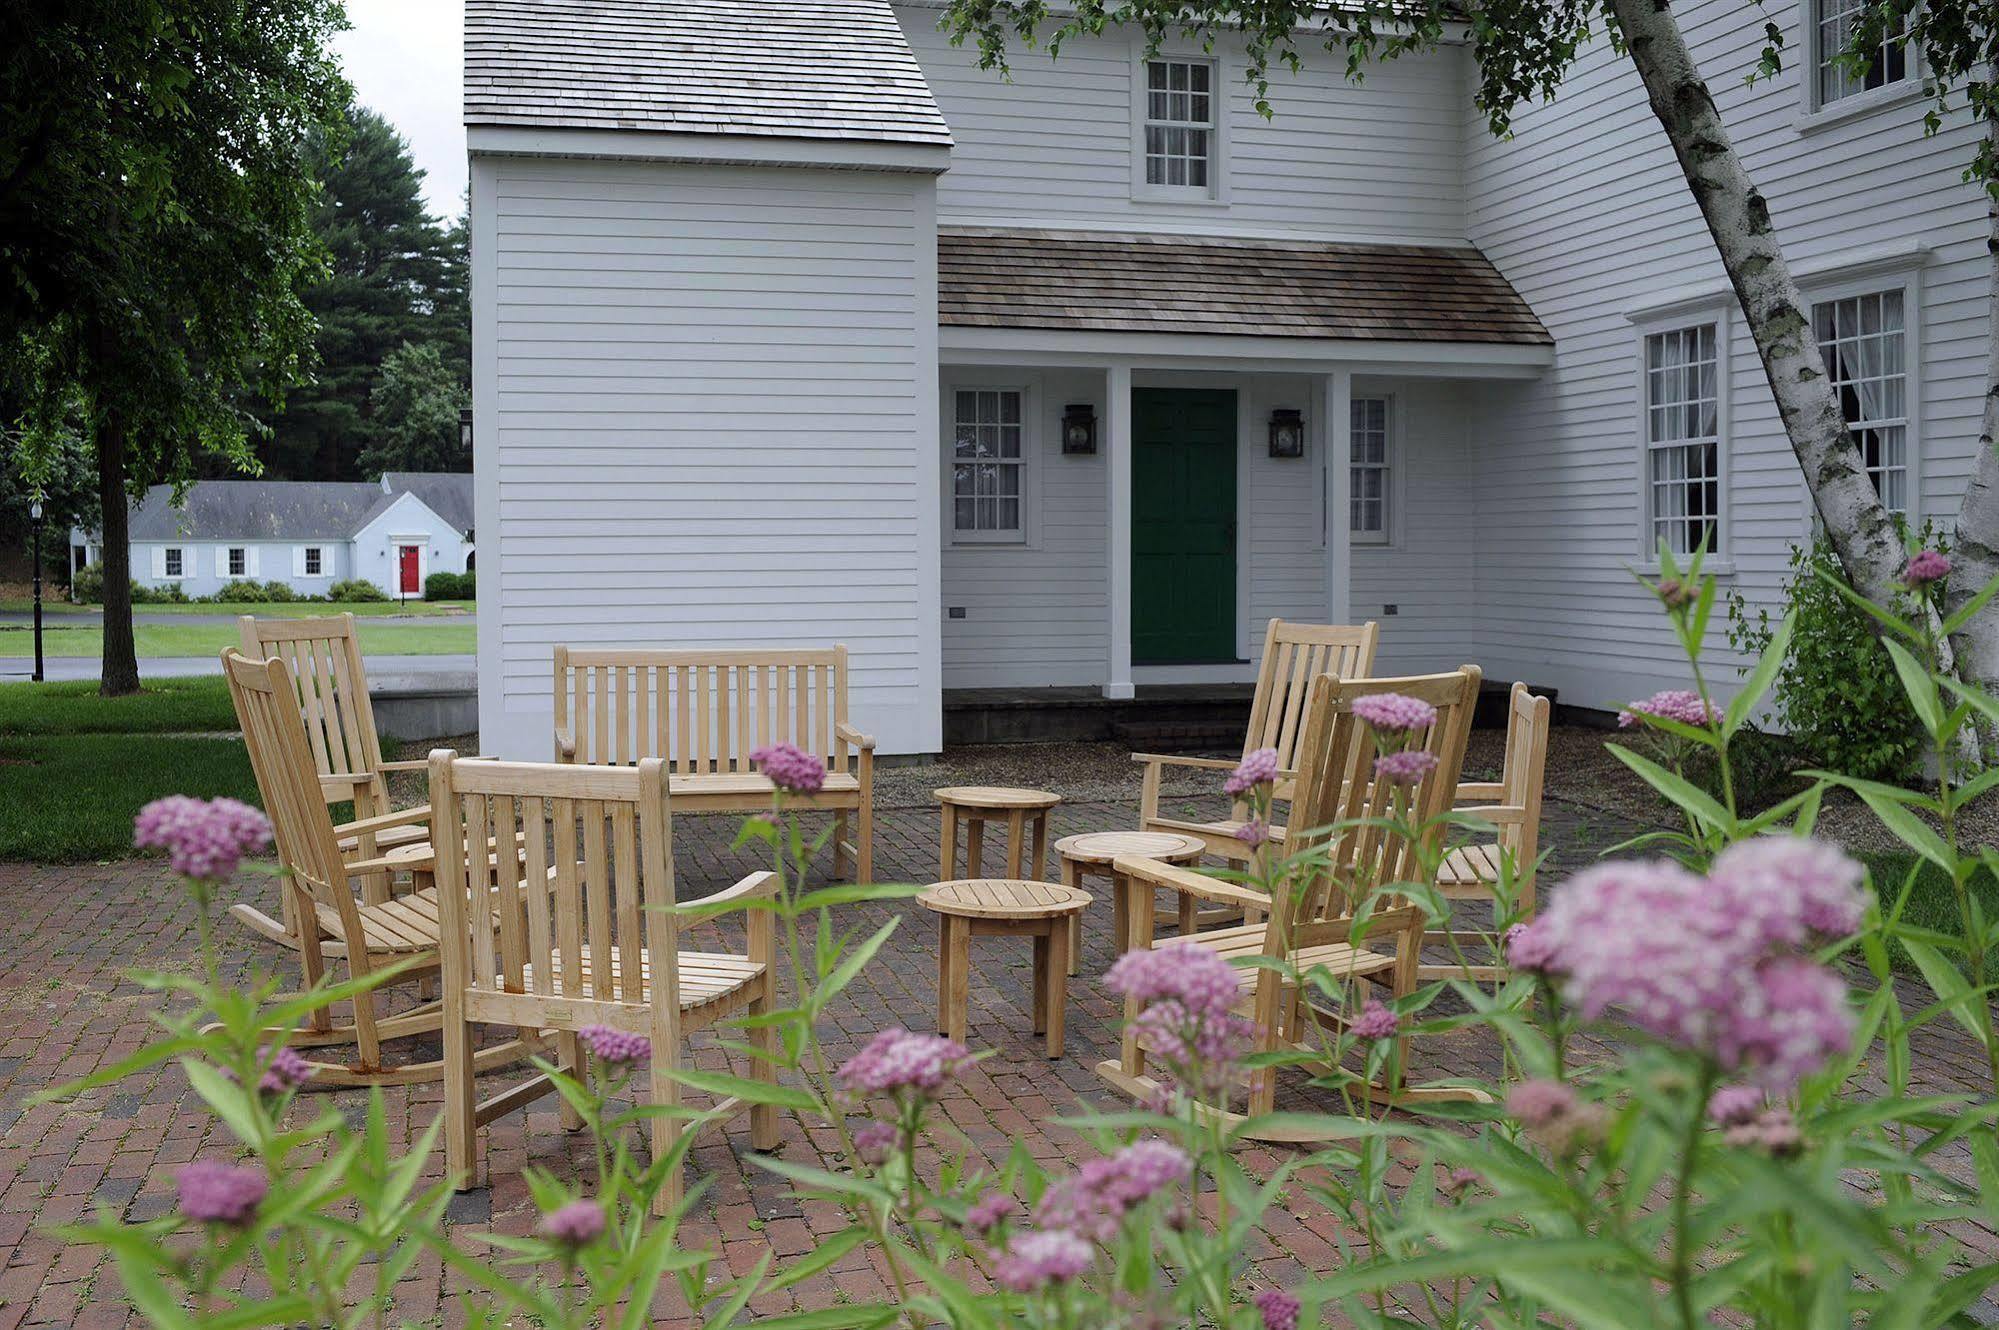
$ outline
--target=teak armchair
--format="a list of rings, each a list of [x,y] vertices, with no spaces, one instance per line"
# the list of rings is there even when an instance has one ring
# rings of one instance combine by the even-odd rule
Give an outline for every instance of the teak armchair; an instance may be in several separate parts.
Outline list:
[[[328,959],[344,958],[348,974],[357,980],[392,964],[408,964],[404,977],[425,979],[436,975],[439,931],[438,893],[433,885],[377,903],[359,899],[356,887],[399,870],[427,880],[434,866],[426,845],[407,845],[385,857],[357,859],[344,852],[316,772],[291,673],[282,660],[252,661],[232,649],[223,653],[222,662],[266,812],[271,821],[291,917],[298,922],[286,940],[298,950],[305,984],[316,985],[326,973]],[[349,1062],[314,1061],[316,1087],[413,1083],[441,1078],[445,1066],[439,1060],[391,1065],[383,1062],[382,1042],[439,1029],[442,1006],[433,1001],[394,1015],[382,1014],[380,988],[354,997],[352,1024],[336,1026],[323,1008],[305,1029],[269,1033],[303,1049],[352,1043],[357,1055]],[[416,826],[427,834],[431,810],[419,807],[346,825],[366,833]],[[516,1041],[480,1051],[481,1069],[524,1057],[531,1043]],[[230,912],[262,933],[282,926],[241,902]],[[482,916],[491,930],[496,909],[506,916],[497,900]],[[496,856],[512,864],[518,856]]]
[[[1373,621],[1357,626],[1303,624],[1274,619],[1268,623],[1243,754],[1264,748],[1276,749],[1282,774],[1276,798],[1284,802],[1291,800],[1308,691],[1318,675],[1363,679],[1372,672],[1379,626]],[[1235,835],[1247,816],[1241,804],[1232,810],[1230,819],[1219,822],[1197,822],[1165,816],[1159,809],[1161,781],[1167,768],[1229,771],[1237,761],[1136,753],[1132,759],[1145,764],[1140,803],[1140,830],[1184,833],[1203,841],[1209,853],[1234,862],[1248,862],[1253,854]],[[1274,837],[1281,842],[1284,829],[1273,826]]]
[[[825,784],[815,795],[787,797],[793,807],[834,812],[834,876],[844,876],[851,855],[857,882],[873,878],[873,738],[852,726],[848,709],[849,652],[838,644],[829,648],[730,650],[583,649],[557,645],[553,653],[554,751],[559,763],[629,765],[654,756],[665,761],[676,806],[683,812],[755,813],[769,809],[773,786],[751,762],[749,753],[766,744],[786,742],[825,760]],[[849,837],[850,814],[858,823]]]
[[[1440,896],[1455,900],[1497,900],[1495,891],[1510,872],[1516,904],[1523,918],[1534,914],[1543,785],[1552,708],[1548,698],[1535,696],[1524,683],[1516,682],[1510,692],[1503,767],[1498,782],[1460,782],[1456,791],[1457,812],[1493,826],[1495,838],[1451,849],[1444,859],[1436,882]],[[1461,978],[1479,981],[1501,980],[1509,973],[1497,954],[1490,964],[1449,963],[1420,966],[1421,979]],[[1484,943],[1483,936],[1449,928],[1425,933],[1426,944],[1451,946],[1461,956],[1465,942]]]
[[[674,1075],[682,1039],[734,1013],[763,1015],[775,1001],[774,916],[766,909],[748,908],[745,954],[681,951],[678,935],[691,916],[676,914],[666,764],[656,757],[618,768],[463,760],[441,749],[430,757],[430,794],[441,898],[447,1165],[460,1189],[478,1185],[483,1172],[478,1127],[555,1088],[543,1074],[481,1102],[474,1097],[473,1031],[483,1024],[556,1032],[563,1066],[573,1070],[581,1059],[576,1032],[594,1023],[650,1037],[652,1103],[677,1106],[680,1089]],[[488,838],[503,840],[519,832],[525,863],[498,859],[500,895],[526,907],[501,913],[497,937],[482,911],[467,908],[480,895]],[[718,904],[748,904],[776,893],[777,878],[767,871],[685,908],[711,915]],[[767,1055],[753,1060],[753,1078],[774,1081],[777,1031],[766,1024],[747,1031],[749,1044]],[[682,1116],[655,1116],[651,1141],[655,1163],[672,1155],[686,1130]],[[774,1107],[749,1107],[753,1147],[773,1149],[778,1135]],[[662,1214],[680,1198],[681,1170],[676,1159],[655,1202]],[[580,1125],[565,1104],[566,1125]],[[732,1099],[717,1111],[741,1110]]]
[[[1256,1052],[1322,1050],[1309,1036],[1316,1025],[1337,1026],[1344,1016],[1314,1007],[1304,976],[1320,970],[1357,990],[1372,984],[1399,998],[1416,989],[1425,914],[1392,888],[1419,879],[1425,840],[1432,855],[1445,828],[1432,820],[1448,807],[1460,772],[1481,676],[1475,665],[1448,674],[1344,682],[1322,675],[1314,683],[1304,712],[1292,809],[1296,854],[1325,851],[1282,900],[1195,871],[1135,857],[1115,861],[1136,887],[1166,887],[1223,905],[1270,912],[1268,921],[1183,937],[1153,938],[1153,891],[1132,892],[1126,948],[1200,947],[1229,959],[1265,957],[1271,966],[1238,966],[1242,1013],[1252,1021]],[[1413,839],[1380,824],[1394,811],[1392,787],[1372,779],[1374,736],[1350,711],[1355,697],[1391,692],[1417,697],[1437,707],[1438,721],[1421,740],[1438,764],[1407,796],[1406,817],[1428,829]],[[1139,1098],[1160,1089],[1132,1023],[1139,1009],[1130,1003],[1120,1057],[1099,1064],[1099,1075]],[[1448,1086],[1413,1087],[1365,1080],[1359,1088],[1369,1099],[1406,1106],[1478,1098],[1476,1091]],[[1268,1114],[1276,1101],[1275,1067],[1246,1073],[1248,1118]],[[1320,1139],[1278,1128],[1253,1135],[1280,1140]],[[1355,906],[1366,896],[1377,897],[1364,925],[1356,923]],[[1407,1066],[1406,1035],[1396,1065]]]

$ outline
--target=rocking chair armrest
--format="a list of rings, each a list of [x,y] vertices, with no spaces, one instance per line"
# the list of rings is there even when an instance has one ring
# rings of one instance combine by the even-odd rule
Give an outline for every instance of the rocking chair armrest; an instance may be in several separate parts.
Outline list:
[[[368,834],[374,832],[421,822],[429,822],[431,815],[431,808],[426,804],[394,812],[357,820],[339,825],[335,829],[337,835],[343,837]]]
[[[1455,799],[1461,802],[1496,802],[1506,797],[1506,785],[1502,782],[1460,782],[1456,788]]]
[[[777,873],[760,870],[745,877],[732,886],[702,898],[682,903],[676,910],[677,929],[685,929],[728,907],[767,897],[775,897],[779,884]]]
[[[360,792],[374,786],[376,779],[373,773],[334,773],[322,774],[317,777],[325,801],[330,804],[355,800]]]
[[[555,755],[557,762],[573,762],[576,756],[577,742],[574,732],[565,727],[558,727],[554,734]]]
[[[853,745],[864,752],[871,752],[877,746],[875,737],[862,731],[844,720],[834,724],[835,738]]]
[[[1271,908],[1271,899],[1264,892],[1207,875],[1196,870],[1138,856],[1121,856],[1114,861],[1113,870],[1133,883],[1150,887],[1165,887],[1215,903],[1264,910]]]

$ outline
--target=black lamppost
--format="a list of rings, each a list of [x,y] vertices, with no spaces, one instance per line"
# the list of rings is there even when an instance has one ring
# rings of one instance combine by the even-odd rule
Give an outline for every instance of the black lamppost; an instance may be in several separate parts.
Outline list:
[[[42,586],[43,574],[40,544],[41,528],[44,510],[41,496],[37,493],[30,502],[32,560],[34,663],[32,679],[37,682],[44,681]]]

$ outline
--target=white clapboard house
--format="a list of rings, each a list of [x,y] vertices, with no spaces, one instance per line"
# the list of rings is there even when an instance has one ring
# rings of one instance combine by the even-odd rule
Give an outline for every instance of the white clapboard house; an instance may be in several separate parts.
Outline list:
[[[1249,680],[1266,620],[1380,621],[1384,670],[1483,665],[1488,678],[1554,686],[1565,702],[1606,708],[1685,678],[1655,604],[1631,579],[1657,540],[1715,545],[1714,567],[1757,605],[1775,599],[1790,546],[1811,532],[1810,505],[1711,243],[1628,63],[1599,44],[1551,104],[1524,108],[1500,142],[1472,106],[1472,53],[1462,44],[1371,68],[1356,86],[1329,55],[1272,75],[1273,119],[1254,111],[1237,43],[1170,45],[1153,56],[1128,32],[1016,56],[1008,83],[938,33],[939,7],[874,0],[469,0],[467,46],[479,527],[489,554],[480,607],[481,730],[495,750],[545,757],[553,645],[850,644],[857,718],[891,752],[936,750],[945,689],[1084,686],[1126,698],[1137,685]],[[1774,0],[1794,59],[1779,77],[1744,83],[1765,38],[1737,4],[1680,7],[1698,58],[1812,300],[1830,363],[1885,497],[1916,520],[1953,515],[1977,435],[1985,347],[1985,209],[1959,177],[1974,131],[1961,123],[1925,139],[1917,73],[1897,50],[1864,80],[1829,63],[1847,0]]]

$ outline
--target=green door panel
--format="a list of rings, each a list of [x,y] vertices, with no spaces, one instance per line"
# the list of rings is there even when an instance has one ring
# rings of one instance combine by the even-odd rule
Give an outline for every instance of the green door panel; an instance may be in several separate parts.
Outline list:
[[[1236,395],[1233,390],[1135,389],[1133,394],[1132,657],[1135,664],[1212,663],[1236,661]]]

